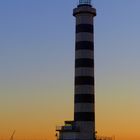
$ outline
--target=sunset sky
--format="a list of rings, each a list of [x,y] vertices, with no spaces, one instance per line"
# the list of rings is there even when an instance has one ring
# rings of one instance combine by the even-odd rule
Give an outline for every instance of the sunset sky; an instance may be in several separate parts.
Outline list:
[[[62,125],[65,120],[73,120],[73,104],[74,74],[74,62],[75,20],[72,14],[73,7],[76,7],[78,0],[19,0],[0,0],[0,140],[8,140],[14,130],[16,130],[15,136],[15,140],[55,140],[55,129],[56,125]],[[96,126],[97,134],[103,136],[115,136],[116,140],[140,140],[140,0],[94,0],[93,3],[97,10],[97,17],[95,17],[95,65],[96,87]]]

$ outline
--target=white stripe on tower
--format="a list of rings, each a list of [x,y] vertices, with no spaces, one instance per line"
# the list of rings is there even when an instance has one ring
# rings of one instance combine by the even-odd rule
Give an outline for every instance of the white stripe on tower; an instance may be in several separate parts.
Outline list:
[[[93,51],[91,50],[77,50],[75,55],[76,57],[76,59],[85,58],[87,58],[92,59],[93,57]]]
[[[95,113],[94,90],[94,34],[93,21],[93,17],[96,16],[96,9],[92,7],[89,0],[85,1],[80,1],[80,3],[77,8],[74,9],[73,14],[76,18],[76,35],[75,56],[75,98],[74,103],[75,101],[74,108],[74,120],[77,126],[79,127],[80,131],[77,139],[80,140],[95,140]]]
[[[75,73],[76,76],[82,76],[80,75],[89,76],[94,76],[93,72],[93,68],[76,68]]]

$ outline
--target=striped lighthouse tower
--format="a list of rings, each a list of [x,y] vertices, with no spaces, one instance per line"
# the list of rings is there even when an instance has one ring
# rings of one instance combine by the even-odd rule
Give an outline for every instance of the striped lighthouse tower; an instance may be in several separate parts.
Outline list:
[[[56,131],[60,132],[55,136],[57,136],[57,140],[95,140],[95,109],[94,86],[95,88],[94,81],[94,25],[93,27],[94,20],[94,16],[96,16],[96,9],[92,7],[91,2],[91,0],[79,0],[79,3],[77,7],[73,10],[73,14],[76,18],[76,32],[75,53],[75,71],[74,102],[74,120],[72,121],[65,121],[65,125],[56,127]]]
[[[94,81],[94,25],[93,27],[94,20],[94,16],[96,16],[96,9],[92,7],[91,2],[91,0],[79,0],[79,5],[73,10],[73,14],[76,18],[76,32],[75,53],[75,80],[74,109],[74,120],[77,126],[79,127],[80,131],[78,135],[78,140],[95,140],[95,113],[94,86],[95,88]]]

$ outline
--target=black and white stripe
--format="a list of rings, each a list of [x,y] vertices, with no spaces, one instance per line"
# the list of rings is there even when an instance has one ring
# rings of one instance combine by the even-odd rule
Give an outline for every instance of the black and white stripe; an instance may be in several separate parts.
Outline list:
[[[94,107],[95,103],[94,90],[94,43],[94,33],[93,18],[96,14],[96,10],[90,5],[81,5],[74,9],[74,13],[73,14],[76,18],[76,33],[75,54],[75,95],[74,104],[75,102],[74,109],[74,120],[79,127],[80,128],[80,132],[78,138],[78,140],[94,140],[95,124],[95,112]]]

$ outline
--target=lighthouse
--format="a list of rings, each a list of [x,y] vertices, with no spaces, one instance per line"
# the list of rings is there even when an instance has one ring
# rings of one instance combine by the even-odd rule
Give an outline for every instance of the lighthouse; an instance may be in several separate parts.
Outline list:
[[[75,89],[74,116],[74,120],[77,126],[79,126],[81,131],[80,131],[78,139],[83,140],[94,140],[93,135],[95,132],[95,104],[94,85],[95,87],[94,80],[94,16],[96,16],[96,9],[92,7],[91,2],[91,0],[80,0],[78,6],[73,11],[73,15],[75,16],[76,20],[76,30],[75,51]]]
[[[92,0],[79,0],[77,7],[73,9],[73,15],[76,19],[75,30],[75,67],[74,88],[74,120],[72,121],[65,121],[65,125],[57,128],[56,130],[59,131],[58,139],[61,140],[95,140],[95,92],[94,71],[94,18],[96,15],[96,9],[92,6],[91,1]]]

